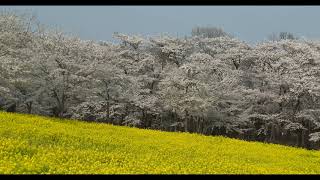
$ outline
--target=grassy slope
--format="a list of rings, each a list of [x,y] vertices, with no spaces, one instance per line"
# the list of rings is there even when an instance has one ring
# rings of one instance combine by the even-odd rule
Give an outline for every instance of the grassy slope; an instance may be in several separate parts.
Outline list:
[[[61,120],[29,115],[22,115],[6,113],[0,113],[0,174],[38,173],[77,174],[103,174],[108,173],[115,174],[152,173],[150,174],[165,173],[177,174],[184,173],[215,173],[222,174],[229,173],[236,174],[253,173],[257,174],[268,173],[282,174],[287,173],[320,173],[320,152],[276,145],[248,142],[220,137],[211,137],[186,133],[161,132],[157,131],[115,126],[110,125],[81,122],[70,120]]]

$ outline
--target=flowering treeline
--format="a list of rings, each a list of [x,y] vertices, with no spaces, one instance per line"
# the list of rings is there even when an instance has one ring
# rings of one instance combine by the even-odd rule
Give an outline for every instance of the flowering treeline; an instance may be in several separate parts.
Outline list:
[[[263,42],[255,46],[251,46],[235,38],[228,36],[209,38],[198,36],[179,38],[164,36],[156,36],[148,38],[117,33],[113,34],[121,43],[115,44],[105,42],[85,41],[58,31],[45,28],[32,18],[2,11],[0,18],[0,109],[8,111],[70,118],[169,131],[181,131],[211,135],[221,135],[249,140],[261,141],[291,145],[309,148],[318,148],[317,144],[320,140],[320,42],[316,41],[295,39]]]

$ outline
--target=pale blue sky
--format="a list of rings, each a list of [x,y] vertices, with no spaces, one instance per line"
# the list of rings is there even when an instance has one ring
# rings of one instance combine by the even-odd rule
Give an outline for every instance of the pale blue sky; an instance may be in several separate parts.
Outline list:
[[[1,9],[31,10],[36,13],[41,23],[51,26],[57,26],[67,32],[72,32],[85,39],[112,41],[112,32],[118,32],[134,34],[151,35],[162,33],[168,33],[172,35],[179,36],[190,35],[192,28],[197,25],[204,26],[210,25],[220,27],[242,40],[253,43],[264,39],[273,32],[289,31],[297,35],[312,38],[320,39],[320,6],[0,6]]]

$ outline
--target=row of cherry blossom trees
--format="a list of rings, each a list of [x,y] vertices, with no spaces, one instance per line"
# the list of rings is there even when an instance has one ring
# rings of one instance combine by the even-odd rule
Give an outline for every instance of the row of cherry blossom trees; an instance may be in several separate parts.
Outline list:
[[[262,42],[253,46],[230,36],[208,37],[194,35],[193,37],[178,38],[167,36],[155,36],[148,38],[115,33],[113,37],[119,40],[119,45],[106,42],[84,41],[77,37],[44,27],[33,17],[7,12],[0,13],[0,109],[8,111],[37,114],[132,126],[170,131],[181,131],[211,135],[221,135],[248,140],[269,142],[309,148],[319,148],[320,130],[320,42],[310,40],[286,39]]]

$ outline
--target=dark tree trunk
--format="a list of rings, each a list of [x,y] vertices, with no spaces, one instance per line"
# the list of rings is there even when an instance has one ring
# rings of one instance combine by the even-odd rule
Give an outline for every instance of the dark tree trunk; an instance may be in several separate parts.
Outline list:
[[[59,117],[59,112],[60,114],[59,108],[56,106],[51,108],[52,112],[52,115],[55,117]]]
[[[186,111],[186,115],[184,123],[184,128],[185,132],[188,132],[188,124],[189,116],[188,111]]]
[[[302,131],[300,130],[299,129],[296,133],[296,141],[295,146],[300,147],[302,147]]]
[[[26,103],[27,109],[27,111],[30,115],[32,112],[32,104],[34,103],[30,102],[27,102],[29,103]]]
[[[308,129],[307,130],[304,139],[305,137],[305,146],[307,149],[311,149],[311,144],[309,140],[309,136],[311,132],[311,121],[308,121]]]
[[[107,121],[110,122],[111,122],[110,119],[110,97],[108,92],[107,94],[107,100],[108,98],[107,103]]]
[[[16,112],[16,103],[15,103],[11,105],[7,108],[6,112],[7,111],[8,112]]]
[[[54,116],[59,117],[63,117],[63,115],[65,107],[66,96],[65,96],[64,92],[62,93],[61,98],[60,98],[58,94],[55,90],[53,91],[54,95],[55,100],[56,98],[57,106],[53,108],[53,112]]]
[[[201,118],[202,117],[198,118],[197,125],[197,131],[196,129],[197,133],[201,133],[201,129],[200,131],[201,125]]]
[[[305,147],[305,134],[306,134],[305,130],[302,130],[301,135],[301,147]]]

